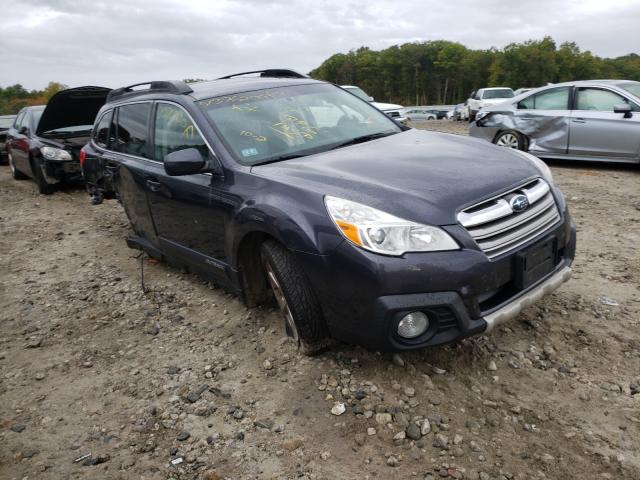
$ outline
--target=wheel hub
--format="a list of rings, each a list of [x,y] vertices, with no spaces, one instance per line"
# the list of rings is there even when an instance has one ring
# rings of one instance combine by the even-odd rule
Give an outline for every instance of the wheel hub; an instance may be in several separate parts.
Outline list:
[[[499,137],[496,143],[499,146],[501,146],[514,149],[518,149],[518,138],[514,134],[510,133],[506,133]]]

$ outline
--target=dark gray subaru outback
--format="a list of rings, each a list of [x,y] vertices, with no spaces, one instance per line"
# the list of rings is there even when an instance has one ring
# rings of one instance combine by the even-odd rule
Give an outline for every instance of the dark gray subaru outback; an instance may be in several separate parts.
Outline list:
[[[554,185],[549,168],[536,157],[465,137],[407,129],[359,98],[334,85],[283,70],[266,70],[251,78],[241,74],[206,83],[156,82],[114,90],[98,115],[91,140],[81,155],[84,176],[95,201],[116,197],[123,204],[135,233],[128,240],[128,245],[205,276],[241,296],[249,307],[275,298],[284,316],[286,331],[306,353],[322,348],[330,337],[380,350],[407,350],[442,344],[491,330],[569,279],[575,249],[575,229],[561,193]]]

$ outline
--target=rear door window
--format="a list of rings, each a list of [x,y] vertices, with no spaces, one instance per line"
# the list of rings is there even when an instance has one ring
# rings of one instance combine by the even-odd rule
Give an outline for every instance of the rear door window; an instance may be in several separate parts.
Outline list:
[[[568,110],[570,90],[571,87],[562,87],[558,88],[550,89],[528,97],[519,102],[518,107],[520,109],[551,110]]]
[[[155,160],[164,161],[165,156],[174,152],[190,148],[194,148],[200,151],[203,159],[208,160],[211,158],[211,153],[207,145],[197,129],[191,117],[181,108],[175,105],[164,103],[158,103],[157,111],[155,121],[154,138]]]
[[[145,158],[149,158],[148,145],[149,116],[151,109],[151,102],[125,105],[118,108],[118,113],[115,132],[115,142],[110,145],[111,149],[122,153]]]
[[[99,147],[104,148],[109,148],[109,130],[111,123],[111,119],[113,111],[109,111],[103,114],[95,129],[93,137],[94,141]]]
[[[593,88],[581,88],[578,90],[575,110],[587,110],[596,111],[613,112],[615,106],[629,104],[633,111],[640,111],[639,107],[618,94],[605,89]]]

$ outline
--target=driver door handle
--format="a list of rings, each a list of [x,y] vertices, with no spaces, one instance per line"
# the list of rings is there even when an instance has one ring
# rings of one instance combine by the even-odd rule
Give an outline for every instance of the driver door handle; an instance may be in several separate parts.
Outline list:
[[[573,123],[586,123],[586,120],[583,118],[574,118],[573,121]]]
[[[161,189],[162,185],[156,178],[151,178],[146,180],[146,184],[150,191],[154,192],[158,192]]]

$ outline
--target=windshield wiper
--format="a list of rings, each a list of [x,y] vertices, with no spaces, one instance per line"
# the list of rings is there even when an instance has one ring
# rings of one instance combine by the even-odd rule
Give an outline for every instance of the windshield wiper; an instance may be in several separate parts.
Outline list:
[[[56,129],[43,132],[40,133],[42,134],[60,134],[64,135],[69,134],[79,134],[91,132],[92,128],[85,128],[87,129],[77,130],[63,130],[65,129],[60,130]]]
[[[287,160],[299,158],[303,157],[308,155],[300,154],[286,154],[288,155],[283,155],[275,157],[269,158],[265,160],[253,164],[250,166],[258,166]]]
[[[380,132],[372,134],[365,135],[351,139],[336,145],[328,149],[331,150],[342,148],[348,146],[366,142],[372,140],[379,138],[385,137],[399,132],[386,132]]]

